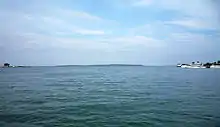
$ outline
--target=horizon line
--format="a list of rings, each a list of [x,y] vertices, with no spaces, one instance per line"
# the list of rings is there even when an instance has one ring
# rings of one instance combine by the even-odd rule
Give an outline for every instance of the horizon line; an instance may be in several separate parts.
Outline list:
[[[59,67],[74,66],[175,66],[175,64],[171,65],[172,64],[166,65],[156,65],[158,64],[152,65],[138,64],[62,64],[58,65],[11,65],[13,68],[13,66],[16,67]]]

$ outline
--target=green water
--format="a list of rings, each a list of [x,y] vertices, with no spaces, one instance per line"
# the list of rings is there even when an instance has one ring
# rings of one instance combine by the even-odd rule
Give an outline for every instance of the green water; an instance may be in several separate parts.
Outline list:
[[[156,67],[134,66],[71,66],[69,67],[42,67],[20,68],[1,68],[0,73],[0,127],[91,127],[220,127],[220,69],[186,69],[171,67]]]

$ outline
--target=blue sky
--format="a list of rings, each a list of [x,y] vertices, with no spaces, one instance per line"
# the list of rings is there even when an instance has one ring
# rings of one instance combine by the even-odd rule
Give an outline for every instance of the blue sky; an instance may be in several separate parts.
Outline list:
[[[220,12],[218,8],[219,2],[216,0],[61,0],[0,0],[0,18],[1,22],[0,29],[0,63],[8,62],[15,65],[48,65],[71,64],[108,64],[112,63],[131,64],[158,65],[167,65],[179,63],[185,63],[198,60],[206,62],[209,61],[215,61],[220,59]]]

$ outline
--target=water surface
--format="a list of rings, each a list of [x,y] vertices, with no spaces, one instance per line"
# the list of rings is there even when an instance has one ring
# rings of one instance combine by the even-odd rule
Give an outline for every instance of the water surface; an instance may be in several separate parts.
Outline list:
[[[220,127],[220,69],[186,69],[171,67],[156,67],[134,66],[72,66],[68,67],[41,67],[19,68],[1,68],[0,73],[0,127],[51,127],[55,126],[64,127],[129,127],[205,127]]]

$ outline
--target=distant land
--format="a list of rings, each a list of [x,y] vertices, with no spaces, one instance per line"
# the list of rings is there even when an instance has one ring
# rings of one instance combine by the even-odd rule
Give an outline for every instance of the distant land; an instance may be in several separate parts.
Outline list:
[[[20,68],[35,67],[65,67],[80,66],[144,66],[146,65],[132,64],[101,64],[87,65],[60,65],[46,66],[19,66],[21,65],[17,66],[11,66],[10,64],[6,63],[4,65],[0,66],[0,68]]]
[[[131,64],[99,64],[95,65],[96,64],[92,65],[58,65],[55,67],[61,67],[74,66],[143,66],[145,65]]]

